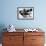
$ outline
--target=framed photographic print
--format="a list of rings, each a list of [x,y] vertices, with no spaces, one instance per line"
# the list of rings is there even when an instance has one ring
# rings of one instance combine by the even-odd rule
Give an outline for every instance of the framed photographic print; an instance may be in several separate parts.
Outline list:
[[[22,20],[33,20],[34,18],[34,7],[18,7],[17,10],[17,19]]]

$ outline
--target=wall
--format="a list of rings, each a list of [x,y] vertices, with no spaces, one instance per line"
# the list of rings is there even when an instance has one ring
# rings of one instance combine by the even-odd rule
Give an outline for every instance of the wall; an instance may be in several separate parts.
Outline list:
[[[44,29],[46,28],[46,25],[45,25],[46,24],[46,21],[45,20],[46,20],[46,7],[45,4],[46,4],[46,1],[45,0],[41,0],[39,1],[39,0],[2,0],[0,1],[1,3],[0,4],[1,4],[1,14],[0,14],[0,26],[2,23],[3,25],[7,26],[7,25],[12,24],[17,28],[29,28],[29,27],[39,27],[39,26],[42,27]],[[17,7],[23,7],[24,6],[24,7],[34,7],[34,20],[17,20]],[[41,2],[41,1],[43,1]]]
[[[37,0],[0,0],[0,32],[2,28],[3,26],[3,28],[9,26],[7,25],[12,24],[17,28],[28,28],[31,27],[29,28],[34,27],[32,28],[37,27],[42,28],[46,33],[46,0],[39,0],[41,1]],[[34,7],[34,20],[18,20],[17,17],[17,7]]]

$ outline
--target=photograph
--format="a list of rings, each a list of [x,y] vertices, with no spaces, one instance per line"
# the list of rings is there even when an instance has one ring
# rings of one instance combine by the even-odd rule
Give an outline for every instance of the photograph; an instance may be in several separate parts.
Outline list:
[[[46,0],[0,0],[0,46],[46,46]]]
[[[34,19],[34,7],[18,7],[17,10],[17,19],[21,19],[20,20],[22,19],[25,20],[26,19],[30,20]]]

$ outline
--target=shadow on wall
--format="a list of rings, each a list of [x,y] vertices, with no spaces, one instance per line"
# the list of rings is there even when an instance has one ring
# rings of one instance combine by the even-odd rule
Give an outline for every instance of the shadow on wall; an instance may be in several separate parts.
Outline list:
[[[0,24],[0,43],[2,43],[2,38],[3,34],[1,34],[7,30],[2,30],[6,27],[5,26],[4,24]]]

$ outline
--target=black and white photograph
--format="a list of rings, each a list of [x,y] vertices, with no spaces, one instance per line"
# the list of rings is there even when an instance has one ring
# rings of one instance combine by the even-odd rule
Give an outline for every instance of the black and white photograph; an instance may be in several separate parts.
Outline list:
[[[30,20],[34,19],[34,7],[18,7],[17,10],[17,18],[21,20],[21,19],[25,20],[26,19]]]

